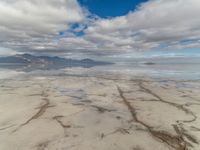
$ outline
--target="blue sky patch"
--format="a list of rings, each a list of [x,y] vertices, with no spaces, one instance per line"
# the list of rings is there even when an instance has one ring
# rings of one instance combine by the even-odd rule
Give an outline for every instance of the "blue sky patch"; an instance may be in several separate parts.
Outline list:
[[[138,5],[142,3],[148,1],[146,0],[79,0],[79,3],[83,6],[87,8],[92,14],[95,14],[100,17],[105,18],[120,16],[126,15],[127,13],[136,9]]]

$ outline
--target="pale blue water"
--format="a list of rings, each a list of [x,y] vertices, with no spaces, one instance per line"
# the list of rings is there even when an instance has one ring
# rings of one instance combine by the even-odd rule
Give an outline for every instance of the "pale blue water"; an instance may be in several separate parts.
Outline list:
[[[167,57],[159,57],[157,58],[142,58],[136,59],[118,60],[116,64],[111,66],[107,66],[99,67],[96,68],[96,71],[101,70],[99,71],[103,70],[106,72],[112,72],[119,73],[128,74],[132,76],[141,76],[141,77],[145,76],[153,78],[158,78],[184,80],[199,80],[200,78],[200,57],[177,57],[179,58],[171,57],[173,58]],[[151,63],[150,65],[145,63]]]
[[[0,79],[7,78],[24,75],[24,74],[28,74],[35,75],[33,74],[54,75],[59,75],[64,73],[67,74],[73,75],[73,74],[93,76],[101,74],[123,74],[133,76],[142,77],[158,78],[167,79],[188,80],[199,80],[200,78],[200,59],[198,58],[155,58],[153,59],[137,59],[131,60],[114,62],[116,63],[113,65],[100,66],[89,68],[66,68],[59,70],[35,70],[30,72],[26,72],[25,70],[13,67],[9,67],[9,69],[3,68],[0,67]],[[149,62],[154,63],[151,65],[145,64],[145,62]]]
[[[185,57],[181,58],[162,58],[136,59],[117,63],[113,69],[118,70],[122,72],[127,73],[131,75],[142,76],[147,76],[155,78],[164,78],[171,79],[190,80],[196,80],[200,79],[200,58],[198,57],[194,58],[192,57],[188,58]],[[150,65],[144,63],[146,63],[153,63]]]

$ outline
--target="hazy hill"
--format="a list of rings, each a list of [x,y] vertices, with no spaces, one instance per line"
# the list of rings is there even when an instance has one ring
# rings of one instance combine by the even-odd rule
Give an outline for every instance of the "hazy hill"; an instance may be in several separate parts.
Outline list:
[[[37,69],[58,69],[68,67],[81,67],[88,68],[96,66],[106,65],[113,64],[109,62],[99,61],[95,61],[91,59],[85,59],[79,60],[62,58],[60,57],[40,56],[36,56],[29,54],[24,54],[18,55],[20,54],[12,56],[4,57],[0,57],[0,66],[5,68],[14,68],[11,66],[19,66],[18,69],[21,65],[22,67],[30,70]]]

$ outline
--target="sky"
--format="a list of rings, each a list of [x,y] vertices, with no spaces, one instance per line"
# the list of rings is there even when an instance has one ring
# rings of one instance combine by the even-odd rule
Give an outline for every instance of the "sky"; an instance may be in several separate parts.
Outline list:
[[[131,11],[134,11],[140,3],[146,2],[148,0],[124,0],[126,1],[120,0],[79,0],[78,2],[84,7],[90,11],[92,13],[102,18],[108,18],[120,16],[124,16],[125,15]]]
[[[133,58],[141,56],[177,56],[181,55],[188,56],[199,56],[200,52],[200,21],[199,17],[200,11],[200,0],[0,0],[0,55],[11,55],[19,53],[30,53],[38,55],[54,55],[77,58],[90,57],[103,57],[114,58],[116,57]]]

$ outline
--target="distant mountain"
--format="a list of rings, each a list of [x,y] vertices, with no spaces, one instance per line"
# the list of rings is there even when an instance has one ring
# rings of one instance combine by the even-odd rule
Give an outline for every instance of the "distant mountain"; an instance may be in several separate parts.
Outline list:
[[[157,63],[151,62],[145,62],[142,64],[147,65],[155,65]]]
[[[36,56],[29,54],[24,54],[18,55],[20,54],[12,56],[4,57],[0,57],[0,67],[9,68],[9,67],[13,68],[13,66],[18,66],[18,68],[21,68],[23,65],[23,70],[25,67],[27,71],[28,70],[43,69],[47,70],[54,69],[58,69],[70,67],[79,67],[88,68],[96,66],[107,65],[113,64],[109,62],[99,61],[95,61],[91,59],[85,59],[79,60],[62,58],[60,57],[40,56]]]

